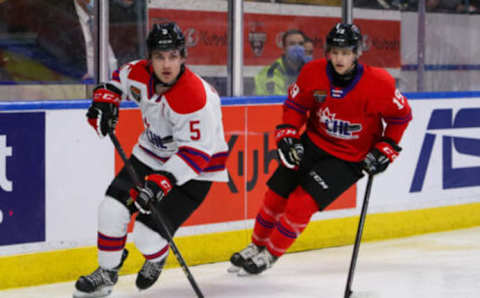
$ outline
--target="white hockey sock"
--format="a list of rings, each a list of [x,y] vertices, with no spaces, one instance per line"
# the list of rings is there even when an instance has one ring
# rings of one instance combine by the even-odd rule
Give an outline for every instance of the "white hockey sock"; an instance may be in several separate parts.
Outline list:
[[[160,234],[151,229],[147,226],[141,222],[137,221],[135,224],[134,230],[133,232],[134,242],[136,246],[145,257],[148,260],[152,262],[158,262],[162,260],[167,257],[169,248],[168,243]]]
[[[127,229],[130,218],[130,214],[126,207],[114,198],[106,196],[99,206],[98,215],[98,240],[97,244],[98,248],[98,260],[100,267],[107,269],[112,269],[116,267],[120,264],[123,249],[125,245],[127,237]]]

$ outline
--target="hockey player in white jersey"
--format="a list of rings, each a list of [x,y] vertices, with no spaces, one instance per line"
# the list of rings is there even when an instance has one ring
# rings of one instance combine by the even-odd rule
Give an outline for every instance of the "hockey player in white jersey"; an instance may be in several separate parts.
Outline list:
[[[184,36],[176,23],[154,24],[147,38],[148,59],[135,61],[123,66],[113,74],[112,79],[94,90],[93,101],[87,113],[88,123],[103,137],[113,130],[118,119],[119,104],[121,100],[135,100],[140,107],[145,128],[134,147],[130,161],[139,177],[145,177],[144,188],[136,188],[125,167],[120,171],[108,188],[98,210],[98,257],[99,267],[92,274],[80,277],[76,283],[74,297],[103,297],[109,295],[118,279],[118,272],[128,254],[124,247],[127,237],[127,226],[133,213],[139,211],[132,234],[135,245],[146,259],[136,278],[136,287],[142,291],[153,285],[159,277],[169,251],[164,229],[150,215],[149,204],[151,200],[166,222],[172,235],[204,201],[213,181],[227,182],[229,178],[225,168],[228,150],[223,131],[220,97],[211,86],[184,65],[187,56]]]

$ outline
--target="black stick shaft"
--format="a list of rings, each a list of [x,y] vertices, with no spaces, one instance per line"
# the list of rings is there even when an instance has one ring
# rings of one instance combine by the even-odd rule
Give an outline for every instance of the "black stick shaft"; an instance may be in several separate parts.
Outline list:
[[[175,243],[166,223],[165,222],[157,209],[150,205],[152,213],[155,218],[160,224],[164,230],[168,239],[167,240],[173,252],[176,257],[178,262],[182,268],[188,279],[192,287],[199,298],[203,298],[204,296],[201,291],[189,269]],[[133,167],[127,157],[123,149],[116,136],[113,132],[108,132],[109,136],[115,148],[121,157],[128,172],[136,186],[143,187],[143,183],[139,179]]]
[[[344,298],[349,298],[352,292],[351,287],[352,283],[358,255],[363,231],[363,229],[367,212],[369,200],[373,179],[373,175],[369,175],[366,188],[362,207],[355,241],[351,261],[347,281],[345,291]]]

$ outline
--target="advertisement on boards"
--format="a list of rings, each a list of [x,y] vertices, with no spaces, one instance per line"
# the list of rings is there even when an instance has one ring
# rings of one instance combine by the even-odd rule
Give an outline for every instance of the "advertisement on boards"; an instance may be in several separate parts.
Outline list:
[[[229,177],[228,183],[214,183],[205,201],[187,222],[183,226],[228,222],[254,218],[261,204],[266,188],[266,182],[278,165],[276,157],[276,146],[273,133],[274,128],[280,120],[281,110],[281,105],[259,105],[257,106],[226,106],[222,107],[225,137],[230,149],[227,165]],[[139,135],[143,129],[139,110],[121,110],[120,119],[116,132],[126,152],[130,153]],[[356,187],[353,186],[331,205],[327,210],[354,208],[356,204]],[[121,158],[116,154],[115,161],[116,173],[120,170],[123,165]]]
[[[2,113],[0,119],[0,236],[0,245],[6,245],[45,241],[45,235],[45,116],[45,112],[35,112],[31,113]]]
[[[376,212],[409,210],[474,202],[478,202],[480,193],[480,127],[480,111],[478,99],[453,99],[436,99],[411,100],[413,119],[405,132],[400,145],[403,149],[398,157],[385,173],[377,177],[372,195],[371,211]]]

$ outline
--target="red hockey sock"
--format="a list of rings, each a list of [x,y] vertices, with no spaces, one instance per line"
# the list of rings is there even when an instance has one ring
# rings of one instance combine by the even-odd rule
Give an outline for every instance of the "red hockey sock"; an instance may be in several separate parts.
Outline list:
[[[285,212],[281,217],[275,228],[271,234],[267,247],[270,253],[275,256],[279,257],[284,254],[306,227],[312,215],[318,210],[318,206],[312,197],[300,187],[298,187],[289,197]]]
[[[268,189],[265,194],[263,204],[261,208],[256,217],[256,219],[252,237],[252,242],[259,246],[266,246],[269,237],[273,229],[281,214],[283,214],[285,207],[287,203],[287,199],[280,196],[274,192],[272,190]]]

